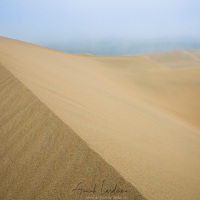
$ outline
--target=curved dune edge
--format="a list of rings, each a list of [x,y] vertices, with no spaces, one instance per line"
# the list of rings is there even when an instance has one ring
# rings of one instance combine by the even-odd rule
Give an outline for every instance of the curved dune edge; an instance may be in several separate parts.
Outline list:
[[[128,181],[133,185],[148,199],[156,200],[187,199],[195,200],[199,198],[200,184],[200,156],[199,111],[199,94],[200,72],[199,61],[187,56],[180,51],[166,55],[159,57],[159,63],[157,56],[145,55],[118,57],[100,57],[69,54],[14,40],[4,38],[0,38],[0,62],[28,88],[64,122],[68,125],[96,152]],[[180,62],[179,58],[186,58]],[[182,67],[182,63],[187,64]],[[195,53],[195,57],[199,54]]]
[[[103,193],[108,189],[114,190],[117,183],[116,191],[119,189],[125,191],[114,195],[111,193],[101,194],[104,198],[113,196],[126,199],[145,199],[137,190],[137,189],[123,179],[116,170],[106,163],[102,158],[89,148],[87,144],[75,134],[73,130],[65,124],[56,116],[25,87],[4,68],[0,66],[0,130],[0,199],[4,200],[9,199],[17,200],[18,199],[28,200],[33,199],[68,199],[72,200],[81,199],[91,199],[97,196],[102,192]],[[80,196],[80,191],[73,191],[81,181],[83,183],[77,188],[93,189],[96,183],[96,188],[94,193],[83,193]]]

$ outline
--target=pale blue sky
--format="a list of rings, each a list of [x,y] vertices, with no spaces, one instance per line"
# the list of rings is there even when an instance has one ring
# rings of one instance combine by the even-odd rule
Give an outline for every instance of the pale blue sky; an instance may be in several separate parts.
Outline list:
[[[122,41],[138,41],[159,39],[163,40],[167,39],[174,40],[178,38],[185,39],[189,38],[195,40],[200,38],[200,0],[74,0],[72,1],[66,0],[1,0],[0,5],[0,35],[40,44],[51,45],[69,44],[72,45],[84,45],[83,51],[87,51],[87,43],[90,42],[90,47],[97,44],[98,42],[107,41],[117,42]]]

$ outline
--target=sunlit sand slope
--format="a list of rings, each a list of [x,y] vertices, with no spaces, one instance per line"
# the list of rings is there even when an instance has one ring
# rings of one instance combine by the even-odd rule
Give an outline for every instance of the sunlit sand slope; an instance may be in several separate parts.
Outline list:
[[[99,154],[127,180],[139,190],[147,199],[162,200],[172,199],[193,200],[199,199],[200,183],[200,137],[199,124],[200,120],[199,103],[200,80],[198,62],[181,51],[172,59],[168,54],[162,55],[176,62],[184,57],[190,63],[191,67],[182,66],[173,67],[165,62],[147,55],[115,57],[98,57],[90,55],[78,55],[59,52],[30,44],[4,38],[0,38],[0,63],[10,71],[45,104],[65,123],[71,127],[93,150]],[[188,53],[193,53],[190,49]]]
[[[87,197],[95,197],[102,194],[102,198],[110,198],[115,195],[116,198],[138,199],[144,199],[136,189],[132,185],[128,183],[110,166],[87,146],[77,135],[30,92],[15,78],[7,70],[0,66],[0,151],[0,200],[6,199],[13,200],[21,199],[25,200],[38,199],[67,199],[71,200],[76,199],[87,199]],[[86,190],[93,190],[96,183],[95,192],[88,193],[75,190],[80,182],[79,188]],[[116,192],[105,192],[107,190],[114,190],[117,183]],[[125,192],[117,192],[119,189]]]
[[[146,56],[111,57],[96,57],[99,61],[109,65],[109,67],[115,68],[115,72],[117,71],[120,75],[126,78],[126,81],[132,84],[132,90],[137,94],[137,98],[144,100],[152,105],[156,106],[172,113],[180,118],[180,119],[185,120],[185,123],[189,123],[200,129],[200,67],[200,60],[197,56],[200,52],[192,50],[185,50],[183,51],[178,51],[155,53],[150,54]]]

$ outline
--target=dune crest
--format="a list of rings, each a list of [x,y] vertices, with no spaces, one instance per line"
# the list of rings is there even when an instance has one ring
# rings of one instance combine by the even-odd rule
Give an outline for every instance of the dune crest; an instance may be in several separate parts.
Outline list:
[[[89,148],[87,144],[76,135],[72,129],[65,124],[42,103],[9,72],[0,65],[0,94],[1,98],[0,103],[0,113],[1,111],[0,123],[1,127],[0,132],[0,199],[11,199],[15,200],[20,199],[68,199],[72,200],[92,198],[102,195],[102,198],[113,197],[141,200],[145,198],[131,184],[127,182],[110,166],[99,156]],[[104,192],[108,189],[114,189],[117,183],[117,189],[123,190],[124,192],[112,194]],[[78,189],[93,190],[96,183],[95,192],[82,192]]]
[[[200,71],[199,62],[181,51],[167,54],[160,56],[146,55],[109,57],[77,55],[50,50],[39,46],[0,37],[0,63],[11,72],[44,103],[64,122],[70,126],[90,147],[104,158],[106,162],[113,166],[123,177],[137,188],[148,199],[162,200],[173,199],[198,199],[200,188],[200,133],[199,129],[200,119],[199,93],[200,85]],[[183,62],[191,65],[191,67],[180,67]],[[184,62],[179,60],[185,58]]]

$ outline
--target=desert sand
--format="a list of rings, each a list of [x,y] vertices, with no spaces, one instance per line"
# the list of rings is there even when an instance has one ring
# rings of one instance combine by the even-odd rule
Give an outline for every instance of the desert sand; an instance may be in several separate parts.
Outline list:
[[[106,183],[111,187],[117,182],[120,187],[127,188],[128,192],[122,193],[129,199],[148,199],[152,200],[185,199],[196,200],[200,198],[200,83],[200,52],[195,50],[181,50],[129,56],[98,56],[83,54],[70,54],[11,39],[0,37],[1,88],[0,93],[1,124],[0,191],[1,199],[75,199],[73,189],[80,182],[84,180],[87,184],[102,183],[103,180],[111,180]],[[86,199],[87,194],[82,194],[81,198]]]

